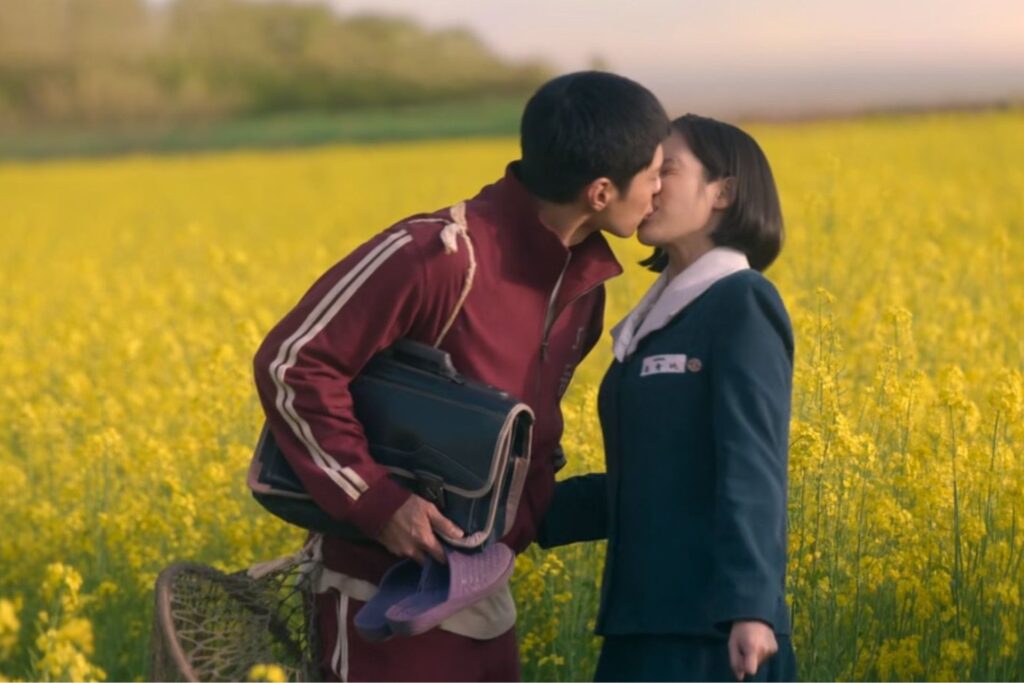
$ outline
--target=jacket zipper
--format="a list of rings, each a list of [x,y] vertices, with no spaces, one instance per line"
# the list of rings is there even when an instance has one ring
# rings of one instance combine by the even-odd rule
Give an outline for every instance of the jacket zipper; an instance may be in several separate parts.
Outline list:
[[[551,293],[548,304],[542,336],[541,353],[542,362],[546,362],[548,353],[548,343],[550,332],[556,319],[555,304],[572,257],[572,252],[569,252],[559,276]]]

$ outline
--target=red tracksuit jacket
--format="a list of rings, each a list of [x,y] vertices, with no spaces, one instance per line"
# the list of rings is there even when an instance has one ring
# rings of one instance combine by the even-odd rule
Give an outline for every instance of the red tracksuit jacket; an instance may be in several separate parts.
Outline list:
[[[374,354],[402,336],[433,344],[456,306],[464,285],[469,257],[464,243],[456,253],[446,253],[439,234],[450,220],[448,209],[403,220],[370,240],[327,271],[265,338],[254,358],[256,387],[276,441],[315,501],[337,519],[349,521],[373,538],[410,494],[370,457],[361,425],[355,418],[348,384]],[[519,553],[529,545],[552,496],[555,470],[554,453],[564,427],[559,403],[578,363],[601,336],[604,304],[604,282],[622,271],[604,237],[598,232],[570,249],[538,221],[534,201],[516,177],[514,162],[503,178],[466,202],[466,218],[478,265],[471,292],[441,346],[462,374],[507,391],[530,405],[536,416],[531,465],[515,524],[503,541]],[[326,538],[323,547],[326,567],[373,582],[397,559],[380,545]]]

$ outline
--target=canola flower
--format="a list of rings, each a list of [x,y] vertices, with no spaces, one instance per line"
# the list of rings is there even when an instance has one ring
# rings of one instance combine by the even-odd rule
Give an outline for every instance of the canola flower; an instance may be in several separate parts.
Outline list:
[[[10,658],[17,643],[20,629],[20,621],[17,615],[21,608],[20,601],[13,601],[5,599],[0,599],[0,661],[6,661]],[[9,680],[0,670],[0,681]]]
[[[0,389],[0,521],[0,679],[129,680],[146,675],[153,581],[162,567],[184,558],[232,570],[295,550],[303,535],[261,511],[245,490],[244,475],[262,418],[251,382],[250,357],[265,333],[323,270],[371,234],[405,215],[455,202],[499,175],[516,152],[515,140],[479,140],[165,157],[0,165],[0,355],[7,375]],[[1024,112],[1006,112],[756,127],[752,131],[768,152],[781,190],[788,233],[783,255],[770,271],[792,314],[797,340],[790,464],[789,590],[801,678],[810,679],[1019,679],[1023,677],[1024,587],[1024,336]],[[518,559],[515,583],[524,678],[546,680],[586,680],[593,672],[599,640],[591,635],[599,596],[603,543],[542,552],[535,547]],[[595,410],[596,385],[611,360],[607,338],[580,369],[565,402],[567,475],[602,468],[603,456]],[[653,277],[633,264],[646,253],[636,242],[614,243],[628,273],[609,286],[609,325],[637,301]],[[264,665],[249,676],[272,681],[279,672]]]
[[[58,562],[47,566],[37,594],[44,608],[36,614],[34,647],[29,653],[27,674],[30,680],[46,681],[81,680],[101,681],[106,679],[105,671],[89,660],[94,650],[93,624],[80,613],[96,597],[81,593],[83,579],[75,569]],[[22,599],[16,600],[0,600],[0,662],[11,663],[20,637],[20,621],[17,614],[22,608]],[[9,680],[5,674],[0,669],[0,680]]]
[[[284,670],[280,666],[273,664],[257,664],[252,666],[248,673],[248,679],[251,681],[263,681],[267,683],[286,683],[288,678]]]

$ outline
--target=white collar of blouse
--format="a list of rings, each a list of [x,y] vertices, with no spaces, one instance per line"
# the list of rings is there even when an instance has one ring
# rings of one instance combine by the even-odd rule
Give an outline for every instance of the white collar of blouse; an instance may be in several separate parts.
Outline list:
[[[635,308],[620,322],[612,328],[613,350],[616,359],[623,363],[634,351],[643,338],[666,325],[687,306],[719,280],[727,276],[749,268],[747,257],[740,251],[726,247],[714,247],[669,281],[667,272],[662,272]]]

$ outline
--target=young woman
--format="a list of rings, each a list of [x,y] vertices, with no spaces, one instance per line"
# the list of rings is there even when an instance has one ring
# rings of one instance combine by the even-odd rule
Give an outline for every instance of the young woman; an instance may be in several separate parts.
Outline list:
[[[783,233],[780,205],[768,162],[755,140],[735,126],[690,114],[673,121],[673,134],[666,143],[661,188],[654,214],[639,228],[639,241],[656,249],[644,265],[662,274],[637,306],[613,331],[615,358],[602,383],[599,401],[608,472],[561,481],[541,531],[542,546],[609,538],[597,630],[604,638],[596,680],[795,680],[796,668],[785,589],[788,424],[790,415],[793,344],[790,320],[775,288],[761,273],[780,252]]]

